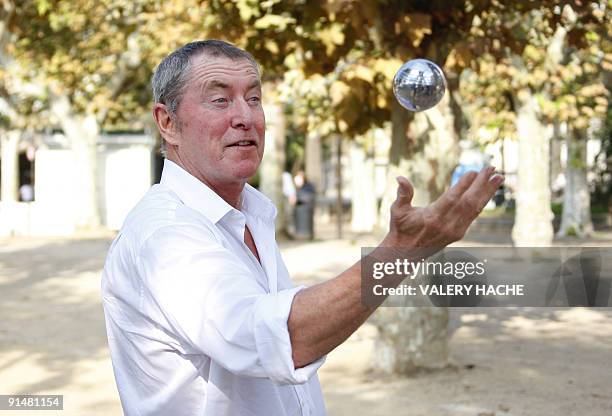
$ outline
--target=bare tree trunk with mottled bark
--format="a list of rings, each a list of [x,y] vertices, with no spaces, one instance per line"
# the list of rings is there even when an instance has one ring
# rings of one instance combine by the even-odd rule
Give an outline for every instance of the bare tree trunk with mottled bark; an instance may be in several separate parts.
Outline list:
[[[585,137],[577,137],[581,132],[575,131],[566,136],[567,155],[567,159],[565,171],[565,183],[563,205],[563,210],[560,228],[558,232],[558,236],[574,236],[585,237],[591,234],[593,230],[593,225],[591,220],[590,205],[590,194],[587,179],[587,141]]]
[[[525,88],[517,93],[514,99],[514,103],[517,115],[517,130],[519,150],[516,192],[516,207],[515,222],[512,232],[512,238],[515,245],[528,247],[547,246],[552,243],[553,233],[550,189],[549,184],[549,161],[550,151],[549,147],[551,134],[538,118],[536,99],[529,89]]]

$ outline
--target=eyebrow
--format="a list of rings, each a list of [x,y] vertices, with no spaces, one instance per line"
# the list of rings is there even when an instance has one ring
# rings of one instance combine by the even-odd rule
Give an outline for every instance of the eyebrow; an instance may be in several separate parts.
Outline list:
[[[217,89],[215,88],[224,89],[228,89],[229,87],[229,85],[221,81],[217,80],[213,80],[205,86],[205,89]]]
[[[223,89],[225,90],[230,88],[230,86],[226,83],[222,81],[218,80],[211,80],[210,82],[205,85],[204,90],[217,89]],[[261,88],[261,83],[259,80],[255,80],[249,84],[246,90],[250,90],[256,88]]]

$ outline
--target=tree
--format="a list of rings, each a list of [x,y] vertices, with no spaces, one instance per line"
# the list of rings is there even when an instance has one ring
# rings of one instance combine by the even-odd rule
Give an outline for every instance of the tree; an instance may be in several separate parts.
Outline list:
[[[506,6],[500,2],[458,2],[449,7],[448,2],[370,1],[366,2],[319,0],[309,2],[272,0],[264,2],[248,0],[170,1],[163,4],[149,0],[128,1],[92,0],[63,1],[29,0],[18,11],[19,17],[12,29],[17,37],[16,58],[31,70],[25,76],[39,81],[46,89],[45,101],[80,156],[77,177],[83,178],[82,224],[93,226],[98,223],[94,182],[96,137],[102,129],[125,124],[137,127],[150,97],[147,85],[153,67],[170,51],[193,38],[218,37],[231,41],[252,52],[264,68],[263,80],[272,84],[284,79],[284,86],[279,89],[297,111],[294,118],[304,131],[322,138],[338,134],[351,138],[391,119],[393,132],[390,158],[389,177],[405,173],[417,186],[417,201],[424,204],[436,198],[445,188],[456,161],[462,113],[457,99],[462,70],[481,56],[488,54],[496,59],[509,52],[520,56],[528,43],[527,29],[519,17],[531,10],[552,8],[556,2],[521,0]],[[389,309],[387,319],[381,320],[381,341],[395,354],[391,370],[404,371],[422,365],[442,366],[446,359],[446,339],[442,329],[448,320],[446,309],[425,310],[407,309],[398,314]],[[413,57],[425,57],[444,65],[449,82],[449,93],[443,103],[433,111],[416,115],[410,114],[398,106],[391,92],[391,80],[402,62]],[[401,354],[396,331],[384,331],[393,320],[401,333],[412,337],[409,357]],[[415,331],[411,323],[425,321],[434,324]],[[552,22],[561,19],[557,13],[543,14]],[[388,186],[389,195],[394,193],[395,186]],[[388,205],[383,204],[382,212],[388,212]]]
[[[390,203],[393,199],[394,179],[397,174],[406,175],[416,185],[416,204],[427,204],[437,197],[446,187],[458,155],[458,141],[462,117],[457,95],[461,70],[486,53],[496,57],[508,52],[520,55],[529,42],[524,22],[517,18],[502,20],[503,15],[514,10],[515,17],[535,9],[555,6],[553,2],[514,2],[509,6],[496,2],[458,2],[451,7],[445,2],[401,2],[397,1],[363,2],[330,2],[316,2],[315,13],[307,13],[308,6],[293,4],[286,21],[298,36],[295,58],[299,74],[290,77],[296,91],[308,80],[318,87],[299,100],[306,103],[304,119],[309,125],[318,124],[324,133],[338,133],[353,137],[390,119],[392,123],[392,144],[389,157],[388,191],[381,208],[384,227]],[[446,338],[438,334],[448,318],[445,309],[428,310],[384,310],[385,318],[378,321],[382,349],[392,352],[384,369],[403,372],[421,366],[440,366],[446,361]],[[391,93],[391,80],[402,62],[413,57],[424,57],[443,64],[449,80],[449,95],[435,110],[416,115],[408,113],[397,104]],[[403,355],[397,334],[415,336],[410,343],[412,354]],[[442,323],[417,330],[412,327],[412,323],[425,321]],[[303,16],[320,16],[315,22],[302,23]],[[551,14],[545,17],[552,21],[559,20],[559,15]],[[398,331],[385,331],[386,325],[393,325]],[[527,95],[525,105],[529,108],[530,99]],[[424,354],[429,350],[438,354]]]
[[[97,227],[100,223],[96,185],[96,146],[98,137],[103,126],[118,118],[126,117],[118,112],[130,109],[129,102],[135,98],[126,90],[141,62],[140,47],[137,36],[137,17],[144,4],[137,2],[95,2],[85,1],[69,2],[25,1],[17,10],[11,30],[16,36],[14,55],[23,70],[22,77],[43,87],[40,99],[44,100],[52,125],[60,126],[69,141],[74,153],[74,176],[76,183],[75,197],[79,216],[77,226],[85,228]]]
[[[562,236],[575,235],[583,237],[592,233],[590,193],[587,177],[587,138],[595,135],[589,132],[594,124],[602,125],[608,108],[608,97],[609,93],[604,84],[603,79],[606,63],[606,52],[609,60],[611,49],[608,39],[612,33],[612,6],[602,3],[592,11],[599,22],[582,22],[574,15],[571,25],[580,25],[585,32],[581,44],[576,46],[564,45],[562,63],[557,69],[558,82],[554,84],[552,107],[549,111],[555,122],[565,124],[567,157],[565,172],[565,185],[561,223],[558,235]]]
[[[0,153],[1,165],[0,170],[2,181],[0,185],[1,191],[0,199],[5,203],[16,202],[18,198],[19,175],[18,156],[19,144],[24,132],[32,132],[32,126],[43,125],[46,118],[41,113],[41,102],[38,98],[41,93],[41,86],[30,82],[26,82],[21,78],[22,68],[14,58],[14,35],[10,29],[15,22],[17,8],[12,1],[4,0],[0,12]],[[11,221],[10,216],[5,216],[7,223]]]
[[[474,129],[485,128],[498,130],[502,137],[515,136],[519,142],[519,167],[517,189],[517,208],[513,238],[517,245],[533,246],[550,244],[553,236],[548,173],[549,165],[549,145],[553,130],[552,123],[565,123],[574,129],[587,125],[590,118],[604,109],[602,99],[603,88],[593,76],[593,64],[580,58],[578,53],[571,54],[576,60],[572,64],[563,51],[587,51],[589,28],[603,23],[603,10],[591,5],[584,7],[525,10],[505,10],[502,20],[520,22],[519,28],[524,34],[525,47],[520,54],[503,47],[499,54],[487,53],[475,63],[468,82],[464,83],[464,95],[474,110],[471,120]],[[482,24],[493,27],[499,23],[499,17],[490,18]],[[572,197],[580,192],[574,188],[566,190],[566,197]],[[577,74],[585,74],[582,65],[591,68],[587,76],[580,78]]]
[[[207,16],[206,5],[196,1],[170,1],[163,4],[150,0],[127,1],[123,0],[78,1],[26,0],[17,8],[10,29],[16,38],[11,52],[22,69],[21,77],[27,81],[42,86],[42,92],[39,97],[48,113],[48,126],[61,129],[67,137],[74,154],[74,177],[76,182],[77,226],[83,228],[94,228],[100,225],[96,179],[96,145],[101,131],[118,129],[143,130],[143,119],[150,110],[151,96],[149,82],[154,67],[170,51],[188,41],[208,33],[207,27],[216,25],[218,21]]]

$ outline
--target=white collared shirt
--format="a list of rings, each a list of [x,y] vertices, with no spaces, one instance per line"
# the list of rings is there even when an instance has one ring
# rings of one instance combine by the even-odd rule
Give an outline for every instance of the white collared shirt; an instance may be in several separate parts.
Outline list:
[[[303,368],[294,369],[287,322],[293,298],[302,287],[293,287],[275,240],[274,219],[277,211],[269,199],[247,184],[244,189],[242,211],[236,210],[200,181],[171,161],[165,160],[161,183],[153,186],[127,217],[108,254],[102,279],[102,296],[109,344],[114,371],[125,415],[219,416],[230,415],[290,416],[295,415],[325,415],[325,409],[316,370],[324,363],[322,358]],[[244,242],[245,223],[249,227],[261,260],[261,265]]]

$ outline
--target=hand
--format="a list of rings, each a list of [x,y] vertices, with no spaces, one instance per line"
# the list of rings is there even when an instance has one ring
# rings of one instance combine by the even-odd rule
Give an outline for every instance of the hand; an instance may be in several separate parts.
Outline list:
[[[493,175],[495,167],[486,167],[478,173],[474,172],[469,172],[462,176],[458,183],[440,196],[437,200],[427,207],[412,207],[411,202],[415,191],[406,177],[397,177],[398,185],[397,197],[391,208],[390,230],[383,244],[387,246],[400,247],[425,247],[435,249],[440,249],[455,241],[461,240],[469,226],[480,213],[502,183],[504,179],[501,175]]]

